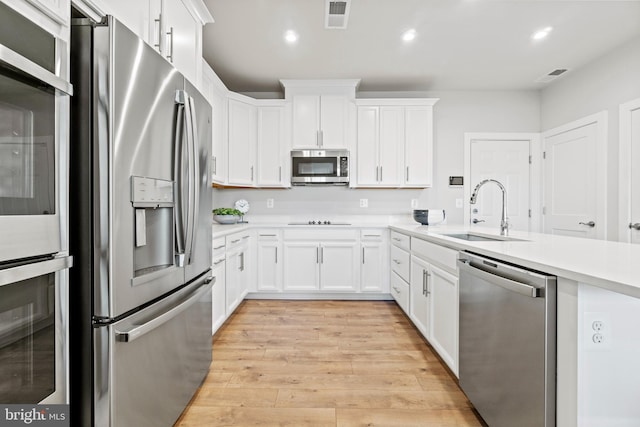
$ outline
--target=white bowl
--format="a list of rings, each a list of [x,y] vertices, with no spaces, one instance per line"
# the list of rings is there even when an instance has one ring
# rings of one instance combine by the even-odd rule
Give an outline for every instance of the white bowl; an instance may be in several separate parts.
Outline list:
[[[237,223],[238,219],[238,216],[234,215],[217,215],[213,214],[213,219],[217,222],[221,224],[233,224]]]

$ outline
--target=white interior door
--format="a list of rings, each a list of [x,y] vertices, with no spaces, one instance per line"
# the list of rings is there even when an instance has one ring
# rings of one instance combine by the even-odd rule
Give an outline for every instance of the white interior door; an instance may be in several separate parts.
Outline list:
[[[511,230],[529,231],[533,228],[530,213],[532,200],[531,193],[531,170],[530,157],[532,150],[533,136],[519,137],[512,135],[488,134],[469,137],[469,175],[468,184],[469,196],[477,184],[484,179],[494,179],[503,184],[507,191],[507,213]],[[494,228],[499,231],[502,209],[502,193],[498,186],[493,183],[489,183],[480,188],[476,204],[470,204],[467,197],[465,197],[467,212],[465,216],[470,223]]]
[[[598,115],[581,120],[544,133],[543,137],[545,154],[544,167],[545,188],[544,207],[544,231],[551,234],[603,239],[606,235],[606,209],[605,178],[606,156],[601,150],[606,150],[606,140],[602,140],[603,130],[606,126],[606,117]]]
[[[640,162],[640,98],[620,106],[620,192],[619,196],[620,200],[620,240],[635,243],[640,243],[640,206],[640,170],[638,166]]]

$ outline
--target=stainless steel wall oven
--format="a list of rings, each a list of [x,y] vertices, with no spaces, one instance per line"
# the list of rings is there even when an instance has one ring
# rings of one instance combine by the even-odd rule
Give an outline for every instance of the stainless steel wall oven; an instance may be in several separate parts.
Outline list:
[[[72,261],[68,255],[67,220],[67,167],[69,102],[72,87],[68,81],[67,44],[0,2],[0,343],[0,403],[34,404],[39,403],[68,403],[67,295],[68,271]]]

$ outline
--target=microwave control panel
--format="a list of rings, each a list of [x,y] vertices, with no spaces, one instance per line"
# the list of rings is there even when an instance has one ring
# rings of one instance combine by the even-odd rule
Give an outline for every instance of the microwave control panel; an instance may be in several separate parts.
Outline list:
[[[339,171],[339,176],[344,177],[348,177],[348,172],[349,168],[348,163],[348,157],[346,156],[340,156],[339,159],[340,166]]]

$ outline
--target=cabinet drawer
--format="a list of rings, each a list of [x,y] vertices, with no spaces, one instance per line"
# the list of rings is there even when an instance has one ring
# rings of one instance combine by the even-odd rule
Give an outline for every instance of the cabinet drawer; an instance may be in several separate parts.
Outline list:
[[[227,236],[226,244],[227,250],[230,250],[244,244],[248,244],[249,238],[251,234],[250,230],[245,230],[240,232],[232,234]]]
[[[350,241],[357,241],[358,237],[358,230],[352,229],[347,230],[343,229],[327,228],[324,226],[319,226],[312,229],[306,228],[302,229],[298,228],[294,229],[284,229],[284,240],[290,241],[295,240],[304,240],[308,241],[310,240],[319,241],[335,240]]]
[[[388,232],[386,229],[362,229],[360,232],[361,241],[383,241]]]
[[[410,277],[409,275],[410,267],[410,257],[409,253],[395,246],[391,246],[391,269],[395,272],[406,281],[408,282]]]
[[[402,234],[395,231],[391,231],[391,243],[395,246],[399,247],[407,251],[411,250],[410,249],[410,237],[407,235]]]
[[[414,255],[430,262],[438,264],[442,267],[455,273],[457,269],[457,265],[456,263],[458,252],[455,250],[438,245],[418,238],[412,237],[411,240],[411,251]]]
[[[226,237],[219,237],[213,239],[213,251],[215,252],[220,250],[224,251],[224,250],[226,246]]]
[[[393,297],[404,312],[408,315],[409,305],[409,290],[410,292],[409,284],[406,282],[396,274],[392,272],[390,283],[391,289],[390,291]]]
[[[276,241],[280,239],[282,234],[281,230],[275,229],[260,229],[258,230],[257,231],[257,240],[262,241]]]

